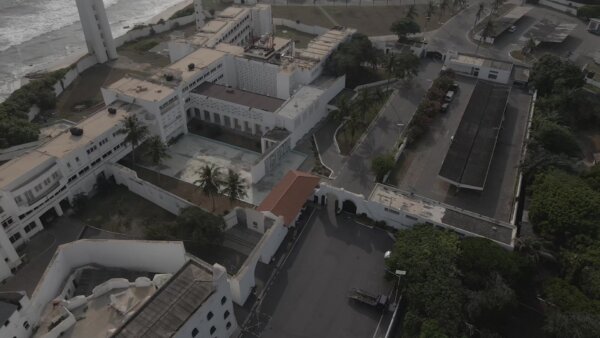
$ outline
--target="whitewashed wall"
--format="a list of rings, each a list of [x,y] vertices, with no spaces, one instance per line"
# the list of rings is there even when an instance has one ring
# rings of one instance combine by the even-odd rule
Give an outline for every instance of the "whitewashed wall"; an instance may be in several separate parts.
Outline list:
[[[113,175],[115,179],[116,183],[124,185],[132,192],[157,205],[177,216],[182,208],[191,207],[197,207],[196,205],[158,187],[148,182],[138,178],[137,173],[134,171],[118,164],[107,164],[106,170],[109,176]]]
[[[109,267],[158,273],[175,273],[186,263],[185,250],[182,242],[160,241],[114,240],[95,240],[87,239],[68,243],[59,246],[38,284],[31,299],[33,314],[32,318],[38,321],[45,306],[61,292],[64,282],[75,268],[91,264],[96,264]]]
[[[150,36],[152,30],[157,34],[162,33],[168,31],[172,29],[178,25],[180,26],[195,22],[195,15],[190,15],[188,16],[182,17],[170,20],[168,20],[161,24],[157,24],[146,26],[142,28],[137,29],[133,29],[129,31],[123,35],[114,39],[116,47],[119,47],[128,42],[144,37]]]
[[[298,23],[292,20],[281,18],[273,18],[273,24],[287,27],[309,34],[316,35],[320,35],[325,33],[330,29],[315,25],[307,25],[302,22]]]

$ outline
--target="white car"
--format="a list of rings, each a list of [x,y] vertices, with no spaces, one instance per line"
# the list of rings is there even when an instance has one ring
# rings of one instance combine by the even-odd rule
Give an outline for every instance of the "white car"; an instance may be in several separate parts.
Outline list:
[[[517,27],[513,25],[514,26],[512,26],[507,30],[512,33],[516,31],[517,29]]]
[[[389,259],[391,256],[391,251],[386,251],[384,254],[384,259]]]

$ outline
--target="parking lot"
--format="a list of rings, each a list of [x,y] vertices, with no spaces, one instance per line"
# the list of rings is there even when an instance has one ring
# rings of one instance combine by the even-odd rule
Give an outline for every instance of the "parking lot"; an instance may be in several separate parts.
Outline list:
[[[384,279],[385,268],[383,254],[393,246],[393,240],[386,232],[359,224],[347,216],[330,216],[326,210],[320,208],[312,216],[291,254],[275,278],[258,311],[263,322],[259,325],[248,325],[249,331],[242,337],[253,337],[258,336],[268,338],[293,337],[373,337],[382,315],[381,311],[371,307],[349,301],[347,296],[350,288],[360,288],[376,294],[388,294],[394,284]]]
[[[476,80],[459,76],[457,80],[460,88],[448,110],[445,114],[435,119],[426,135],[414,146],[404,153],[392,175],[390,183],[404,190],[487,216],[509,222],[520,156],[525,133],[531,96],[516,87],[512,89],[503,125],[501,129],[484,190],[480,192],[464,189],[457,191],[448,183],[442,180],[438,176],[441,166],[450,145],[451,139],[457,129],[474,87]]]

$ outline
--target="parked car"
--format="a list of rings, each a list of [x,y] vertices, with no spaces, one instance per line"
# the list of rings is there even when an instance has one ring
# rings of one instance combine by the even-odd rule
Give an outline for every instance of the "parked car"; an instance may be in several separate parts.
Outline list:
[[[459,86],[457,82],[453,82],[450,88],[451,91],[457,92],[459,88]]]
[[[449,107],[449,103],[446,103],[442,104],[441,108],[441,112],[444,113],[446,113]]]
[[[517,29],[517,27],[513,25],[514,26],[512,26],[507,30],[511,33],[512,33],[516,31]]]
[[[451,90],[447,92],[444,98],[444,101],[449,103],[450,102],[453,100],[455,92]]]

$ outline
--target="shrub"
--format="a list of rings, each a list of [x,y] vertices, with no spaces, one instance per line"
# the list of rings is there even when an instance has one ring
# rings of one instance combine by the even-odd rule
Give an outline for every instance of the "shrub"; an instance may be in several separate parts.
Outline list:
[[[577,12],[577,16],[579,17],[588,18],[595,18],[600,17],[600,5],[587,5],[579,8],[578,8]]]

